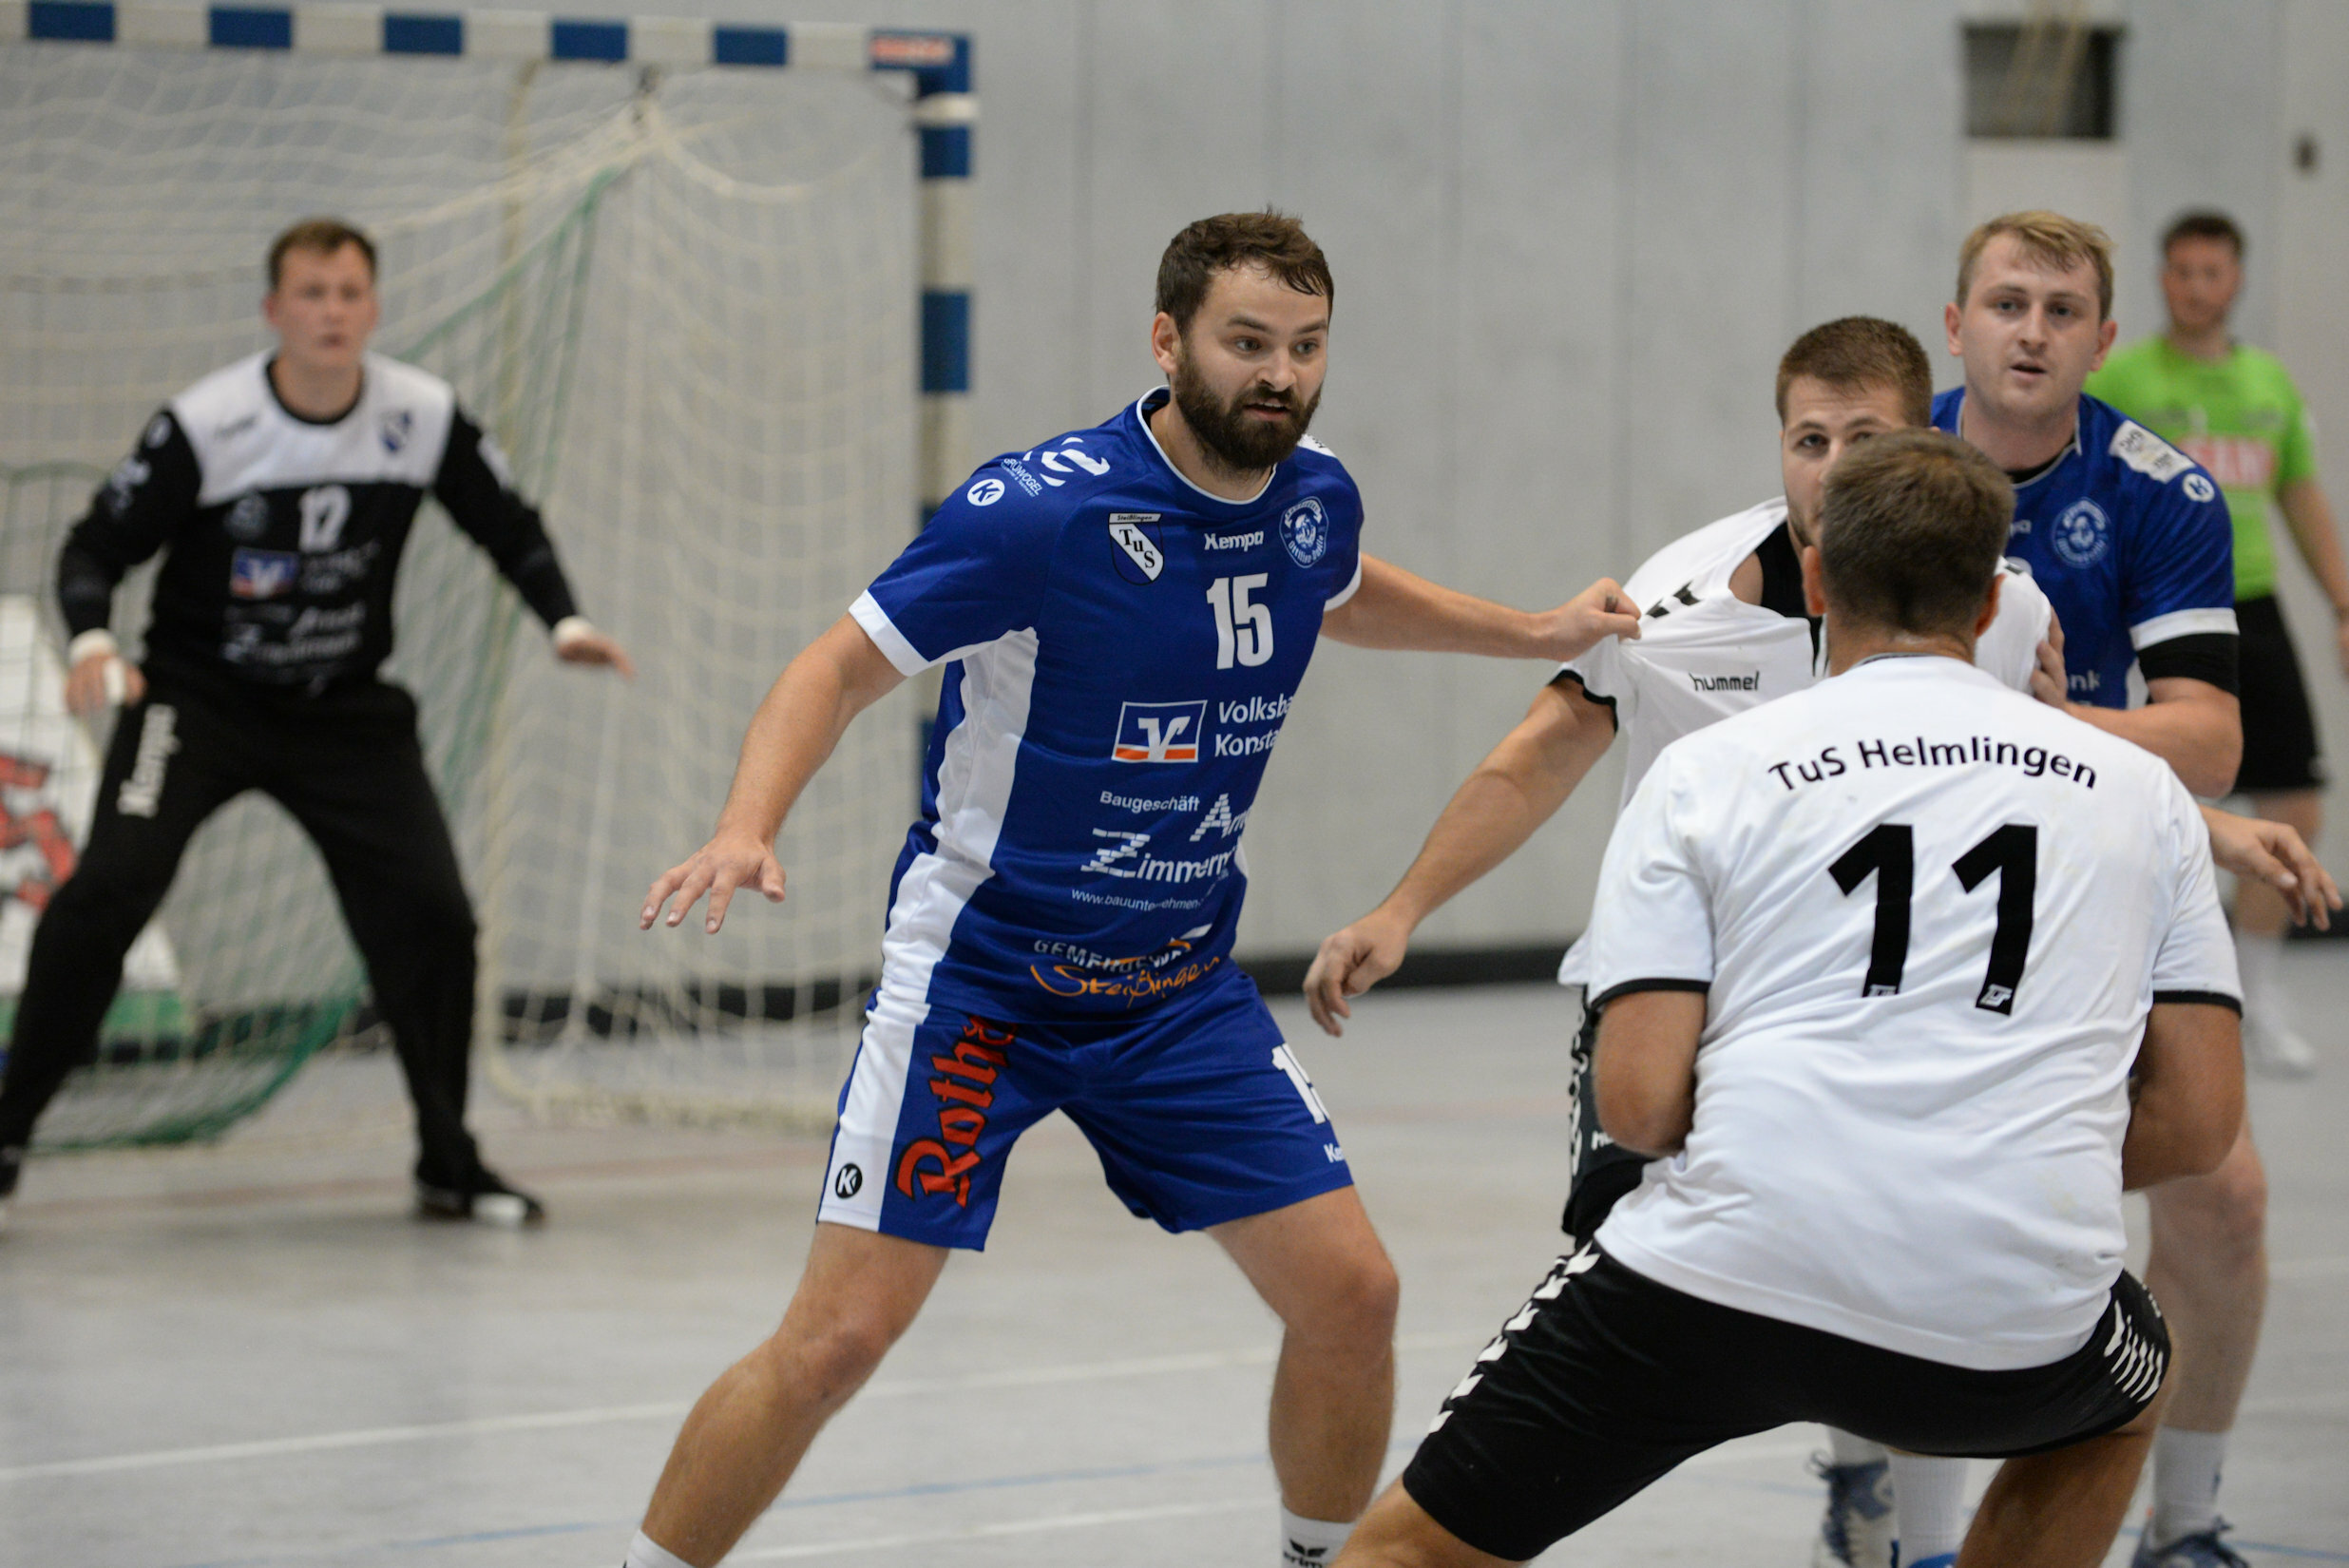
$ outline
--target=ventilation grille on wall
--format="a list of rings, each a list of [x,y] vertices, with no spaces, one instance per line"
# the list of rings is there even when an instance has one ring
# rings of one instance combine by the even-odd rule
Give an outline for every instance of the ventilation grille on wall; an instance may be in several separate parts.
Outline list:
[[[2110,140],[2117,134],[2117,61],[2121,33],[2119,28],[2095,26],[2074,16],[2040,15],[2022,22],[1968,25],[1965,29],[1968,135],[1977,138],[2057,138]]]

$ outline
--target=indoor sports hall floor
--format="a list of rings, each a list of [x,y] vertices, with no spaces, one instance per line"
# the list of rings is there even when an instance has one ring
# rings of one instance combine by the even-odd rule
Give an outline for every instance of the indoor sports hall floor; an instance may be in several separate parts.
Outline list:
[[[392,1068],[383,1056],[356,1067],[385,1110],[337,1149],[258,1131],[222,1149],[40,1160],[0,1247],[0,1556],[12,1564],[116,1568],[311,1564],[355,1568],[613,1568],[687,1402],[777,1315],[805,1247],[823,1143],[738,1134],[531,1129],[487,1109],[492,1157],[549,1198],[555,1223],[538,1234],[430,1228],[409,1219]],[[991,1251],[955,1262],[925,1317],[732,1561],[1032,1567],[1268,1563],[1273,1524],[1261,1420],[1275,1328],[1208,1240],[1167,1237],[1121,1211],[1073,1128],[1055,1119],[1019,1149]],[[1279,1010],[1320,1084],[1404,1282],[1397,1465],[1437,1402],[1553,1255],[1568,1002],[1551,986],[1374,997],[1343,1043],[1322,1040],[1295,1005]],[[2349,1562],[2349,951],[2324,945],[2289,955],[2307,1017],[2336,1023],[2325,1071],[2307,1085],[2256,1084],[2252,1102],[2274,1174],[2275,1283],[2265,1345],[2229,1466],[2225,1504],[2255,1564]],[[1818,1506],[1804,1466],[1819,1434],[1788,1427],[1693,1463],[1545,1561],[1799,1568]]]

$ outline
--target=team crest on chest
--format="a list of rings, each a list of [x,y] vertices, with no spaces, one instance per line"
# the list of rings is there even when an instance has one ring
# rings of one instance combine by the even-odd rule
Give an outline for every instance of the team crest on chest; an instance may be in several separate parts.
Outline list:
[[[2092,501],[2082,497],[2059,514],[2053,526],[2053,546],[2056,554],[2068,564],[2076,568],[2088,567],[2103,558],[2110,548],[2110,526],[2106,513]]]
[[[1114,545],[1113,563],[1120,577],[1141,585],[1156,581],[1166,564],[1160,537],[1161,514],[1146,512],[1113,512],[1108,515],[1108,533]]]
[[[387,452],[396,454],[407,445],[412,433],[414,421],[412,411],[402,409],[390,411],[383,418],[380,430],[382,444]]]
[[[224,521],[224,527],[231,537],[248,543],[258,540],[267,530],[271,519],[267,501],[258,493],[247,493],[238,499],[229,510]]]
[[[1325,510],[1319,499],[1308,496],[1292,505],[1282,516],[1279,527],[1282,543],[1290,558],[1301,567],[1309,567],[1324,558],[1328,543],[1329,529]]]

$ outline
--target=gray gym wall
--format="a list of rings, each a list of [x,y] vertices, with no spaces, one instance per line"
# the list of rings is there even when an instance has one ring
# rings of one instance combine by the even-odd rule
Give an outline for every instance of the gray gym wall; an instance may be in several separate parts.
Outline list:
[[[2023,8],[1937,0],[814,0],[814,10],[722,0],[628,0],[633,9],[764,21],[845,20],[972,31],[981,101],[975,365],[978,439],[984,453],[1097,421],[1155,381],[1145,341],[1155,259],[1167,238],[1195,216],[1271,201],[1301,215],[1330,255],[1341,290],[1319,434],[1350,465],[1367,498],[1367,548],[1442,582],[1527,606],[1553,602],[1602,573],[1621,575],[1671,536],[1776,492],[1771,373],[1787,340],[1825,317],[1864,311],[1905,321],[1946,368],[1938,326],[1972,195],[1960,94],[1961,22],[2017,17]],[[2124,337],[2159,328],[2152,237],[2180,205],[2225,204],[2253,236],[2244,335],[2282,350],[2329,429],[2349,429],[2349,331],[2337,307],[2349,215],[2336,161],[2349,157],[2349,9],[2328,0],[2099,0],[2091,13],[2123,24],[2118,232]],[[1372,654],[1326,644],[1268,778],[1247,843],[1254,875],[1243,948],[1258,954],[1304,951],[1385,894],[1456,783],[1519,716],[1546,671],[1465,659]],[[1610,767],[1525,851],[1426,927],[1423,946],[1560,942],[1581,926],[1617,788]],[[2349,737],[2349,708],[2299,578],[2293,582],[2329,735]],[[2320,137],[2319,171],[2296,174],[2287,153],[2302,130]]]

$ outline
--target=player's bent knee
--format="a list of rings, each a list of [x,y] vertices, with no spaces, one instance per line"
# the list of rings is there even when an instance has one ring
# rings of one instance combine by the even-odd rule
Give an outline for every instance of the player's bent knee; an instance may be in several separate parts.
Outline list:
[[[2256,1255],[2263,1243],[2269,1190],[2263,1163],[2247,1138],[2213,1172],[2157,1190],[2152,1194],[2157,1222],[2163,1230],[2187,1233],[2182,1238],[2209,1261],[2241,1260]]]
[[[847,1401],[873,1373],[903,1330],[879,1313],[846,1312],[813,1323],[789,1319],[753,1354],[767,1367],[778,1387],[789,1387],[796,1397],[833,1408]]]
[[[1480,1568],[1504,1561],[1470,1548],[1428,1515],[1398,1482],[1392,1482],[1365,1514],[1333,1564],[1333,1568]]]
[[[1395,1269],[1381,1251],[1368,1257],[1353,1260],[1318,1285],[1288,1323],[1289,1329],[1373,1356],[1382,1353],[1391,1343],[1399,1311],[1400,1283]]]

